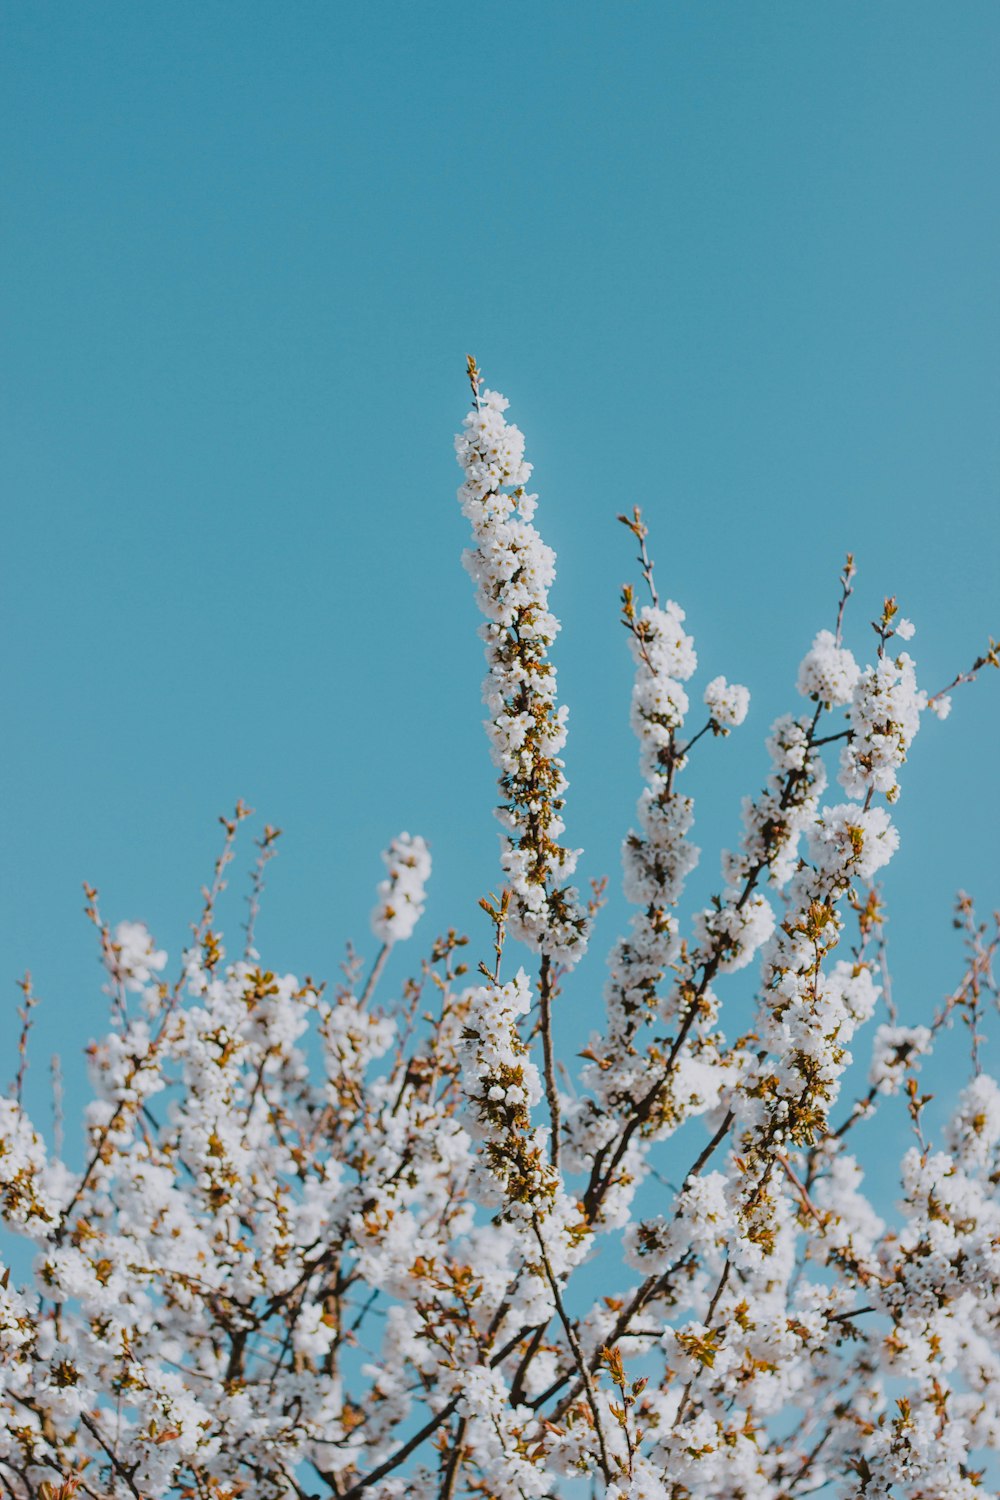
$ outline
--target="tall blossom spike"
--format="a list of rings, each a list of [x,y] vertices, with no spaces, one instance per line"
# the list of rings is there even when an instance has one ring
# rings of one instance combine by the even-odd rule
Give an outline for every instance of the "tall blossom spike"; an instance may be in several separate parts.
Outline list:
[[[485,622],[480,631],[489,668],[482,694],[490,715],[486,725],[503,801],[496,812],[503,827],[501,864],[513,894],[510,929],[533,949],[568,967],[580,959],[587,943],[588,919],[576,889],[570,883],[580,853],[562,845],[564,794],[568,786],[560,753],[565,745],[568,710],[557,701],[556,670],[548,654],[560,627],[549,607],[549,589],[555,575],[555,557],[532,523],[538,497],[525,491],[532,467],[524,460],[524,435],[503,416],[510,404],[501,394],[481,387],[478,371],[470,358],[474,402],[455,441],[457,459],[465,475],[457,495],[472,529],[473,544],[462,560],[474,583]]]

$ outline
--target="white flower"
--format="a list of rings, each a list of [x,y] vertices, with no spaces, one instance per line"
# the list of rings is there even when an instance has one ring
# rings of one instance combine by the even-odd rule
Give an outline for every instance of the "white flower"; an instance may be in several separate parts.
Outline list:
[[[750,700],[749,690],[744,686],[727,683],[723,676],[717,676],[706,686],[704,700],[714,724],[723,728],[736,727],[744,722],[748,709]]]
[[[798,679],[798,690],[803,696],[812,698],[830,706],[840,706],[849,703],[859,676],[859,668],[851,652],[837,645],[835,636],[828,630],[821,630],[815,638],[812,646],[801,663]]]
[[[810,854],[820,871],[836,880],[868,879],[891,859],[898,847],[898,833],[884,808],[876,807],[866,809],[858,804],[840,804],[833,807],[824,807],[821,818],[809,832]]]
[[[950,1151],[968,1168],[987,1168],[991,1165],[1000,1141],[1000,1087],[995,1079],[985,1073],[974,1078],[963,1091],[948,1127],[947,1137]]]
[[[919,728],[921,711],[927,706],[927,695],[917,687],[913,660],[904,651],[894,660],[887,652],[861,674],[855,686],[849,711],[853,736],[842,752],[839,779],[850,797],[863,798],[869,791],[882,793],[892,800],[898,795],[898,771]]]
[[[372,913],[371,921],[373,933],[386,945],[407,939],[412,933],[424,910],[426,885],[431,872],[431,858],[425,839],[403,832],[394,839],[382,856],[389,876],[378,885],[379,901]]]
[[[697,668],[697,658],[692,637],[684,631],[685,611],[671,599],[662,606],[645,605],[638,611],[637,628],[641,641],[634,635],[630,637],[630,648],[637,662],[644,661],[653,676],[687,681]]]
[[[165,951],[155,949],[152,938],[144,923],[124,921],[117,925],[113,934],[112,952],[108,959],[109,972],[127,989],[139,993],[150,983],[154,974],[160,972],[165,966],[168,957]]]
[[[314,1303],[302,1310],[295,1324],[293,1335],[293,1346],[297,1352],[314,1360],[320,1359],[329,1351],[334,1339],[335,1328],[334,1319],[326,1319],[322,1305]]]
[[[868,1081],[883,1094],[893,1094],[899,1091],[907,1067],[914,1067],[916,1057],[929,1051],[933,1033],[925,1026],[908,1027],[887,1025],[878,1026],[874,1036],[872,1059]]]

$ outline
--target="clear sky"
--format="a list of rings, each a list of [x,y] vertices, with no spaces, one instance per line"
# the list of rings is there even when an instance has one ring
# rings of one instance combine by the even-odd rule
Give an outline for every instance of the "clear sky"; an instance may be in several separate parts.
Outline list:
[[[692,890],[703,899],[718,883],[717,847],[738,837],[739,797],[761,784],[770,719],[794,705],[795,666],[817,629],[832,622],[841,557],[851,547],[861,568],[848,631],[859,653],[875,643],[867,622],[889,592],[919,627],[912,648],[928,688],[938,688],[999,629],[1000,11],[993,0],[811,3],[340,3],[57,3],[2,7],[4,506],[1,974],[9,999],[0,1037],[15,1037],[16,976],[30,966],[41,994],[31,1098],[41,1107],[48,1053],[62,1047],[75,1105],[82,1047],[101,1026],[100,978],[79,884],[94,881],[109,919],[142,918],[176,954],[217,846],[216,816],[242,797],[286,830],[258,934],[268,964],[334,978],[346,938],[365,941],[380,848],[403,827],[431,839],[436,866],[425,936],[452,923],[488,940],[475,900],[496,881],[493,777],[479,723],[482,667],[450,444],[467,402],[463,357],[471,349],[527,434],[545,536],[559,551],[560,681],[571,708],[569,838],[585,847],[582,874],[612,875],[639,786],[627,717],[630,671],[616,603],[632,551],[614,513],[640,502],[650,523],[661,589],[686,607],[705,671],[747,683],[755,696],[747,724],[726,742],[706,742],[691,777],[705,862]],[[897,813],[904,845],[889,877],[897,1000],[905,1019],[923,1021],[960,970],[949,908],[959,885],[997,906],[999,675],[958,696],[951,720],[920,732]],[[557,1021],[567,1052],[597,1018],[603,958],[623,914],[613,905]]]

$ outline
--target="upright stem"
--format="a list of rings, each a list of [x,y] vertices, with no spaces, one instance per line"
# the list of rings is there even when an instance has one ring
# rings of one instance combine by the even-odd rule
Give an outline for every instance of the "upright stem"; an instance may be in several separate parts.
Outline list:
[[[558,1283],[552,1267],[537,1218],[532,1223],[539,1246],[543,1265],[557,1311],[579,1373],[593,1421],[600,1451],[602,1471],[606,1482],[611,1483],[611,1471],[608,1453],[591,1377],[578,1337],[565,1309]]]
[[[551,1123],[550,1158],[553,1167],[558,1173],[560,1162],[560,1110],[556,1083],[551,1018],[552,984],[550,956],[542,954],[539,983],[540,1025],[542,1039],[544,1082]]]
[[[453,1500],[460,1466],[467,1423],[466,1417],[462,1417],[458,1422],[452,1447],[448,1460],[439,1500]]]
[[[369,1002],[384,968],[391,949],[391,944],[385,943],[381,948],[376,958],[360,999],[359,1004],[363,1007]]]

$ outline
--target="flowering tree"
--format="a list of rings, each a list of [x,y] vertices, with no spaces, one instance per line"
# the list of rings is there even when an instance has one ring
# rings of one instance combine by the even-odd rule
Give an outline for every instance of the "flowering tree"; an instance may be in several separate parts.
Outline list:
[[[336,992],[268,971],[254,947],[254,921],[277,830],[259,838],[244,956],[227,959],[214,917],[245,806],[238,804],[177,980],[142,924],[105,925],[94,890],[86,892],[107,973],[111,1030],[90,1052],[93,1085],[79,1170],[48,1148],[21,1105],[32,994],[26,983],[21,1065],[12,1095],[0,1104],[0,1192],[5,1226],[30,1240],[35,1260],[23,1285],[6,1271],[0,1292],[0,1491],[19,1500],[275,1497],[541,1497],[590,1493],[608,1500],[791,1500],[807,1495],[981,1500],[983,1455],[1000,1444],[1000,1087],[981,1070],[977,1042],[999,936],[961,902],[969,962],[955,992],[928,1025],[900,1024],[885,983],[877,875],[898,849],[890,808],[923,713],[948,714],[947,692],[926,695],[904,648],[914,629],[886,600],[872,664],[860,668],[843,637],[854,568],[848,557],[833,625],[817,634],[798,673],[801,706],[772,725],[767,784],[745,803],[740,847],[722,855],[722,890],[683,932],[677,903],[697,858],[683,777],[699,740],[726,736],[745,719],[749,692],[716,675],[703,691],[706,714],[688,726],[696,654],[679,605],[659,598],[640,512],[621,518],[638,544],[644,598],[625,588],[621,608],[636,671],[631,705],[643,788],[622,856],[632,925],[610,950],[604,1030],[576,1041],[585,1062],[572,1098],[558,1088],[551,1014],[592,934],[601,896],[585,901],[571,882],[579,853],[563,844],[565,713],[550,653],[559,627],[548,606],[555,558],[536,531],[522,436],[469,360],[473,402],[456,443],[471,544],[464,557],[483,613],[489,741],[499,773],[502,893],[484,900],[487,961],[467,964],[457,931],[435,939],[395,1006],[376,1005],[387,954],[416,929],[432,862],[424,840],[403,833],[390,844],[372,923],[378,949],[368,970],[352,955]],[[915,1135],[901,1162],[902,1218],[887,1226],[864,1195],[851,1128],[899,1093]],[[916,1068],[955,1016],[970,1022],[973,1066],[941,1143],[926,1140]],[[720,1021],[727,975],[758,963],[753,1030],[729,1040]],[[613,1247],[614,1293],[595,1298],[587,1266],[602,1239]],[[999,661],[995,643],[951,688]],[[827,792],[827,758],[837,757],[838,793]]]

